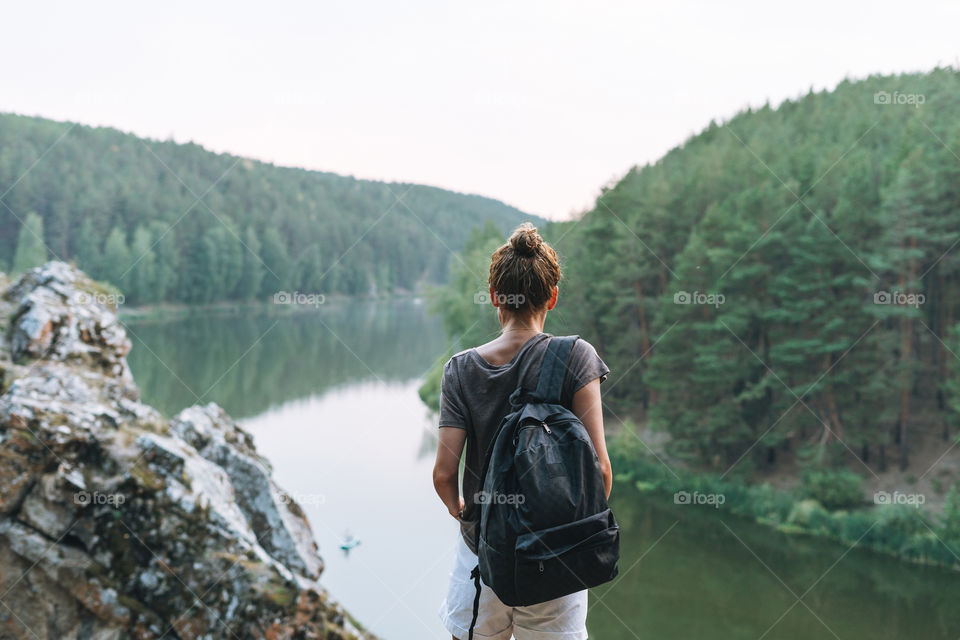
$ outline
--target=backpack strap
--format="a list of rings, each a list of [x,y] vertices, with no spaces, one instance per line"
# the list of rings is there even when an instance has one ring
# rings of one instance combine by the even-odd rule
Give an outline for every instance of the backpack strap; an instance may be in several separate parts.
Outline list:
[[[567,364],[574,342],[579,338],[578,334],[569,336],[551,337],[541,367],[535,395],[545,403],[557,404],[561,402],[562,387],[567,368]]]
[[[473,640],[476,623],[478,618],[479,608],[479,603],[482,589],[481,588],[479,563],[471,572],[471,578],[473,579],[475,587],[475,595],[472,612],[472,617],[468,633],[468,640]]]

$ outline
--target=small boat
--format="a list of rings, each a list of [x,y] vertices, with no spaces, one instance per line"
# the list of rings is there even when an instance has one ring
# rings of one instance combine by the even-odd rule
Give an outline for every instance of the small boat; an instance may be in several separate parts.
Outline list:
[[[344,539],[344,540],[340,545],[341,550],[343,551],[345,555],[348,555],[351,549],[352,549],[360,544],[360,539],[355,537],[350,534],[347,534]]]

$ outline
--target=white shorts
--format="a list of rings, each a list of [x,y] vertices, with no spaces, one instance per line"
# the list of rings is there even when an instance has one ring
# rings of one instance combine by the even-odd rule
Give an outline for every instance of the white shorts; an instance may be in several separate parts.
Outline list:
[[[510,607],[502,603],[490,587],[481,582],[481,592],[478,617],[474,633],[474,639],[507,640],[512,636],[519,640],[586,640],[587,589],[536,605],[520,607]],[[472,618],[473,604],[476,593],[475,585],[470,575],[477,563],[477,556],[471,552],[458,532],[457,552],[447,595],[440,608],[439,614],[446,629],[457,639],[466,640]]]

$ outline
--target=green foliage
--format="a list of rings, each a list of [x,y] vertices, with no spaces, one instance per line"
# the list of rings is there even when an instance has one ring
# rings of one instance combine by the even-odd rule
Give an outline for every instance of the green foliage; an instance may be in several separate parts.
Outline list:
[[[17,243],[12,265],[12,274],[19,274],[44,263],[47,258],[47,250],[43,240],[44,236],[43,219],[35,213],[28,213],[25,218],[17,236]]]
[[[244,245],[246,250],[242,254],[243,266],[241,276],[234,292],[234,297],[240,299],[258,297],[265,273],[261,255],[262,248],[260,241],[253,228],[247,228],[244,234]]]
[[[316,245],[311,245],[304,250],[303,254],[299,257],[294,266],[296,276],[291,281],[296,283],[295,289],[312,292],[321,291],[323,286],[322,282],[324,273],[324,270],[319,247]]]
[[[562,293],[570,326],[594,344],[611,369],[604,405],[616,414],[645,413],[653,428],[668,432],[672,456],[725,472],[734,466],[748,471],[776,463],[780,451],[789,451],[805,465],[827,467],[889,458],[888,445],[899,444],[899,463],[906,467],[911,428],[919,406],[947,416],[947,406],[960,407],[960,387],[956,373],[939,389],[926,380],[946,380],[958,366],[954,354],[933,336],[944,336],[960,315],[960,260],[953,249],[960,237],[960,165],[949,150],[960,148],[959,74],[951,68],[928,73],[869,78],[759,109],[742,112],[726,122],[712,124],[650,166],[635,167],[601,194],[594,208],[577,221],[556,226],[567,277]],[[876,104],[873,94],[894,89],[926,96],[922,108]],[[924,295],[923,304],[876,303],[875,294]],[[960,353],[960,336],[948,344]]]
[[[418,389],[418,394],[421,400],[432,412],[439,413],[440,394],[443,369],[444,363],[453,355],[452,351],[448,351],[435,361],[428,372],[424,381]]]
[[[810,469],[801,474],[804,494],[831,510],[859,506],[863,504],[863,478],[849,470]]]
[[[368,181],[328,173],[281,167],[207,151],[197,145],[143,139],[111,129],[69,125],[44,119],[2,113],[0,123],[0,184],[17,184],[3,199],[12,211],[35,211],[44,226],[30,219],[28,232],[14,216],[0,216],[0,263],[12,263],[19,252],[18,270],[35,266],[47,258],[44,239],[53,257],[72,261],[98,279],[111,279],[132,302],[201,302],[258,297],[306,286],[318,293],[366,294],[373,291],[414,291],[426,283],[440,284],[447,279],[448,256],[461,249],[471,229],[489,219],[504,234],[529,216],[497,200],[424,186]],[[130,264],[145,254],[145,228],[154,244],[139,274]]]
[[[919,562],[960,568],[960,491],[952,490],[945,511],[934,519],[922,509],[904,505],[865,506],[862,500],[856,501],[855,508],[831,510],[806,494],[805,490],[795,492],[774,488],[768,484],[750,485],[738,479],[706,473],[696,473],[674,466],[669,467],[662,461],[649,454],[638,454],[636,447],[629,443],[635,436],[621,433],[608,444],[617,481],[633,484],[638,490],[659,495],[665,503],[673,503],[675,492],[682,491],[724,495],[724,502],[719,508],[722,513],[730,513],[751,518],[789,533],[806,533],[836,539],[849,546],[855,545]],[[849,478],[840,482],[853,484]]]
[[[427,293],[429,309],[442,318],[444,332],[451,345],[450,349],[436,360],[419,391],[419,395],[431,410],[438,411],[441,378],[443,365],[456,350],[482,344],[496,337],[500,328],[495,309],[490,302],[488,280],[491,254],[505,242],[504,234],[489,220],[483,227],[477,227],[470,233],[462,252],[451,257],[450,280],[446,285],[430,288]]]
[[[102,265],[101,239],[91,219],[85,219],[80,224],[74,239],[75,253],[73,257],[75,262],[83,265],[88,274],[93,275],[101,273]]]
[[[149,229],[142,225],[135,230],[131,250],[131,254],[136,261],[131,270],[129,280],[131,284],[129,288],[132,293],[131,299],[127,301],[133,304],[138,304],[155,296],[157,288],[157,258],[153,248],[153,240]]]
[[[100,272],[94,276],[98,279],[102,279],[118,286],[132,271],[140,263],[136,262],[145,256],[132,257],[127,245],[126,234],[120,227],[114,227],[110,232],[105,243]]]
[[[953,484],[946,495],[943,511],[940,518],[940,525],[944,532],[945,537],[960,544],[960,488],[957,484]]]
[[[143,298],[144,300],[161,301],[171,300],[178,281],[177,266],[180,259],[180,254],[175,242],[175,236],[165,224],[159,221],[153,221],[148,225],[153,242],[152,249],[156,256],[155,279],[155,288],[152,296]]]
[[[506,239],[493,223],[487,222],[484,226],[474,229],[470,234],[461,253],[450,257],[450,278],[448,284],[428,291],[428,299],[431,311],[440,314],[446,334],[456,345],[473,346],[487,341],[495,337],[499,329],[495,308],[490,304],[488,279],[491,255]]]
[[[947,405],[946,419],[955,426],[960,422],[960,358],[947,358],[946,363],[948,375],[944,376],[941,385]],[[950,328],[945,340],[949,349],[956,353],[960,353],[960,322]]]
[[[289,282],[293,269],[286,247],[278,231],[273,228],[268,228],[263,235],[263,242],[261,256],[266,271],[261,286],[261,296],[268,296],[280,291]]]

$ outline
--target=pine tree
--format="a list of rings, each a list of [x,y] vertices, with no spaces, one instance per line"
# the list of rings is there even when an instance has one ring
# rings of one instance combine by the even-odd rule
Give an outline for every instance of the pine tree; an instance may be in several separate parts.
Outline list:
[[[910,153],[898,169],[895,180],[884,193],[880,211],[886,231],[885,242],[890,267],[887,273],[889,277],[890,295],[916,295],[922,293],[922,284],[919,279],[925,254],[924,242],[928,234],[930,211],[926,204],[929,179],[924,151],[917,149]],[[892,436],[899,449],[901,469],[906,469],[909,463],[910,425],[912,421],[911,406],[915,381],[923,372],[917,353],[917,319],[923,316],[918,306],[897,304],[886,304],[882,310],[886,325],[898,336],[896,373],[895,378],[898,391],[899,409]]]
[[[322,284],[323,268],[319,247],[313,243],[304,250],[303,254],[298,258],[295,269],[297,275],[294,281],[296,285],[295,288],[300,291],[307,293],[316,293],[321,291]]]
[[[102,239],[95,230],[93,220],[86,217],[80,225],[76,235],[72,241],[72,255],[77,266],[95,278],[102,278]]]
[[[124,292],[128,292],[133,284],[133,280],[130,275],[135,264],[127,245],[126,234],[120,227],[114,227],[109,234],[104,246],[102,265],[102,278]]]
[[[245,250],[243,254],[243,270],[235,291],[235,297],[239,299],[253,299],[259,295],[265,273],[261,255],[262,249],[260,241],[252,227],[248,227],[244,234]]]
[[[128,301],[134,304],[141,304],[148,301],[157,299],[156,293],[157,277],[157,259],[152,247],[153,239],[149,230],[141,225],[135,230],[131,250],[131,255],[135,263],[131,269],[128,279]]]
[[[180,271],[178,275],[177,288],[177,300],[189,303],[204,303],[212,299],[212,274],[211,270],[215,258],[212,254],[216,251],[216,247],[210,245],[209,239],[206,234],[193,235],[184,245]]]
[[[266,270],[262,282],[260,292],[261,296],[270,296],[279,291],[290,291],[296,287],[290,280],[291,265],[286,247],[280,236],[279,232],[273,227],[269,227],[264,231],[263,235],[261,256]]]
[[[231,299],[242,276],[245,249],[236,231],[223,224],[215,224],[205,232],[206,241],[210,248],[208,254],[210,261],[208,267],[210,271],[212,291],[209,300]]]
[[[47,250],[44,240],[44,230],[43,219],[34,212],[26,214],[17,237],[17,245],[11,270],[13,274],[19,274],[45,263],[47,259]]]
[[[156,263],[154,286],[154,296],[151,301],[165,301],[173,297],[177,284],[177,274],[180,267],[180,256],[176,241],[175,231],[162,222],[154,221],[149,226],[149,230],[154,243],[153,250],[156,256]]]

